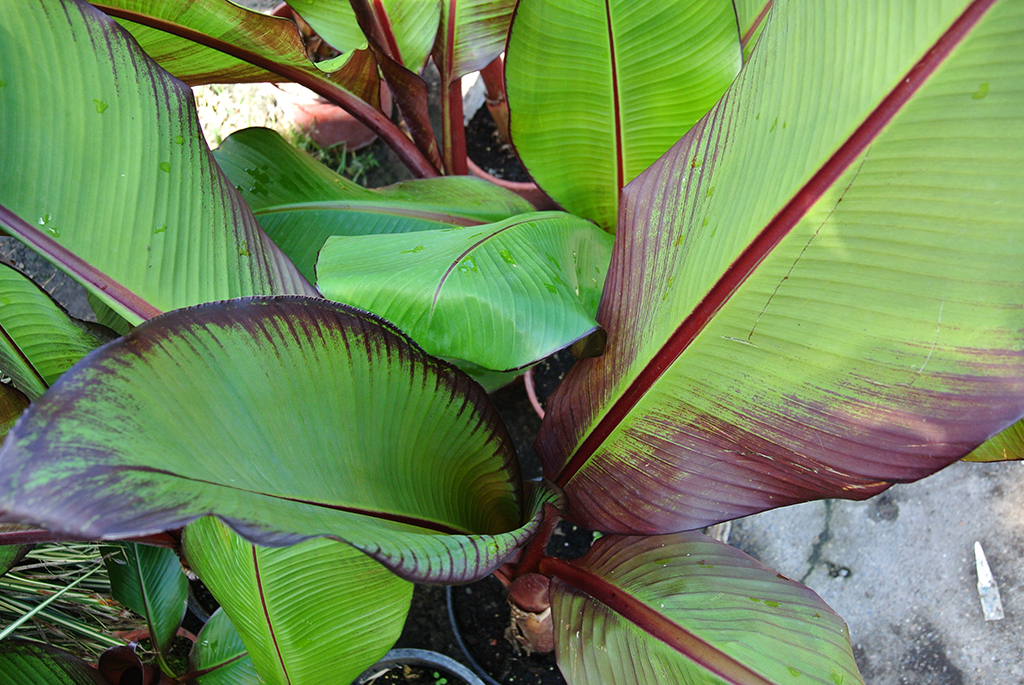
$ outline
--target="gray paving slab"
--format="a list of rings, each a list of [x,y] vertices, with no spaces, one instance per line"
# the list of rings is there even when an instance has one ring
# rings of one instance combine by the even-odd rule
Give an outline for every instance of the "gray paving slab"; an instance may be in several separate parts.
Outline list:
[[[866,502],[820,501],[768,512],[736,521],[730,542],[784,575],[807,584],[848,622],[855,655],[867,685],[1019,685],[1024,683],[1024,507],[1024,463],[1009,462],[993,464],[955,464],[928,479],[896,487]],[[974,552],[974,541],[981,541],[1001,596],[1006,618],[998,621],[985,621],[979,597]]]

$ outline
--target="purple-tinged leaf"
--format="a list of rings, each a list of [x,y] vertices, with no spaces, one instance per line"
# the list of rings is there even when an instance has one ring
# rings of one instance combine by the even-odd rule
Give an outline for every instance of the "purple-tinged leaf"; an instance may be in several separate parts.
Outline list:
[[[9,522],[34,522],[52,531],[88,539],[117,539],[177,528],[201,516],[214,513],[253,543],[281,546],[323,535],[347,541],[410,580],[466,582],[488,573],[505,561],[539,524],[543,504],[555,495],[544,487],[523,495],[515,454],[504,426],[481,388],[454,367],[426,355],[400,332],[370,314],[320,299],[285,297],[245,299],[202,305],[165,314],[92,353],[67,372],[23,416],[0,451],[0,510]]]
[[[725,97],[684,139],[626,189],[615,250],[598,320],[609,332],[609,349],[601,359],[580,361],[553,398],[538,443],[548,477],[567,490],[572,518],[591,527],[618,532],[666,532],[693,528],[783,505],[825,497],[866,498],[893,484],[923,477],[956,460],[1024,414],[1024,147],[1024,88],[1024,8],[1018,2],[921,2],[914,13],[886,2],[815,5],[776,1],[757,50]]]
[[[261,230],[241,198],[218,169],[202,139],[191,90],[157,66],[115,21],[84,2],[0,0],[11,44],[5,50],[4,88],[0,88],[0,167],[9,171],[0,178],[0,204],[14,213],[0,212],[0,222],[14,234],[81,282],[93,294],[133,324],[164,310],[230,297],[289,293],[314,294],[314,290]],[[66,60],[52,60],[38,45],[60,45]]]
[[[371,50],[394,97],[411,136],[417,147],[435,168],[441,169],[442,165],[437,143],[427,111],[428,91],[426,82],[417,74],[418,67],[403,63],[390,19],[379,1],[363,0],[351,0],[351,5],[361,28],[366,36]]]
[[[638,537],[605,536],[580,561],[543,560],[541,569],[555,576],[550,587],[558,664],[569,684],[658,685],[671,682],[700,684],[761,685],[796,682],[835,685],[862,683],[855,665],[846,625],[813,591],[778,574],[735,549],[695,532],[660,536]]]

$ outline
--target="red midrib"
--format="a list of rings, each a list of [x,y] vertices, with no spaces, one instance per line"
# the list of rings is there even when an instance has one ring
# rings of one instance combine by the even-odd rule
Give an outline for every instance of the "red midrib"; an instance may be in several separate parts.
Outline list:
[[[251,545],[255,579],[268,630],[274,646],[286,683],[290,684],[290,679],[276,636],[272,621],[270,617],[263,588],[257,553],[257,549],[255,545]]]
[[[380,29],[387,44],[387,48],[392,58],[401,65],[403,62],[389,18],[381,0],[374,0],[373,7]]]
[[[748,43],[766,16],[772,5],[772,0],[768,0],[759,14],[743,36],[741,38],[741,49],[745,49]]]
[[[849,138],[822,166],[819,170],[773,218],[752,242],[727,269],[703,299],[677,329],[582,443],[555,481],[557,485],[564,488],[662,375],[679,357],[756,268],[787,235],[803,216],[877,137],[885,127],[964,38],[996,0],[974,0],[933,46],[898,83]]]
[[[616,185],[615,194],[617,199],[625,184],[624,177],[623,135],[622,130],[620,98],[617,71],[617,64],[610,6],[610,0],[606,0],[606,17],[608,36],[610,65],[612,81],[612,95],[614,112],[616,169]]]
[[[593,572],[578,565],[559,559],[546,557],[541,560],[540,571],[546,575],[556,577],[608,607],[625,619],[731,685],[774,685],[770,682],[749,668],[712,645]]]

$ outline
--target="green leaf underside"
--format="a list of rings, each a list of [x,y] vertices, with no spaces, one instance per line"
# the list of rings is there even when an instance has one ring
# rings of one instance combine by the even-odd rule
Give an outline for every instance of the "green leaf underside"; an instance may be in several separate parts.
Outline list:
[[[196,678],[199,685],[257,685],[260,681],[243,642],[223,609],[219,607],[202,628],[190,656],[190,664],[193,671],[205,672]]]
[[[434,51],[435,61],[451,81],[482,69],[499,56],[504,49],[515,0],[443,0],[441,4],[441,18],[440,27]]]
[[[440,16],[439,0],[387,0],[373,3],[379,22],[386,27],[390,44],[398,53],[396,57],[404,66],[416,72],[421,70],[433,45]],[[343,53],[366,43],[366,39],[359,26],[349,0],[298,0],[288,3],[325,41]]]
[[[668,682],[745,684],[818,683],[825,685],[861,684],[845,624],[812,590],[777,574],[741,552],[696,532],[652,537],[608,536],[599,540],[583,559],[563,565],[565,578],[556,569],[551,593],[557,661],[570,685],[612,681],[620,685],[655,685]],[[571,585],[575,581],[589,587],[590,594]]]
[[[686,138],[624,192],[624,227],[598,318],[616,344],[599,362],[580,361],[552,399],[538,443],[548,477],[567,489],[575,518],[592,527],[621,532],[664,532],[692,528],[778,506],[823,497],[866,498],[896,482],[922,478],[963,455],[1024,414],[1021,354],[1024,185],[1024,133],[1021,129],[1024,9],[1013,3],[926,2],[916,14],[882,3],[821,6],[776,2],[755,54],[723,101]],[[808,107],[807,102],[829,103],[828,111]]]
[[[517,195],[483,180],[467,177],[445,177],[410,181],[379,189],[366,189],[336,174],[287,143],[280,135],[267,129],[251,128],[236,132],[227,138],[214,154],[225,173],[249,204],[263,228],[308,280],[314,281],[316,256],[324,243],[331,235],[363,235],[412,232],[456,225],[477,225],[532,211],[532,206]]]
[[[287,4],[302,17],[321,38],[341,53],[345,53],[366,45],[366,38],[359,26],[349,0],[296,0]]]
[[[0,264],[0,373],[11,378],[11,383],[31,399],[37,398],[65,371],[86,354],[100,345],[102,341],[82,324],[74,321],[49,296],[26,276],[10,266]]]
[[[597,329],[594,319],[612,247],[612,238],[588,221],[560,212],[523,214],[494,224],[470,228],[452,227],[403,235],[329,238],[317,264],[317,288],[328,298],[372,311],[394,323],[435,356],[463,359],[487,369],[502,371],[524,367],[550,355]]]
[[[108,685],[96,670],[74,656],[50,646],[18,639],[9,639],[0,643],[0,671],[9,685]]]
[[[293,22],[250,10],[225,0],[201,0],[184,5],[166,0],[115,0],[91,3],[102,11],[118,19],[118,23],[128,30],[148,55],[176,77],[189,84],[278,82],[284,80],[281,76],[215,47],[208,46],[175,33],[192,33],[194,38],[206,37],[209,42],[223,41],[236,47],[239,53],[253,52],[297,68],[312,68]]]
[[[93,353],[65,375],[30,408],[0,452],[0,506],[10,521],[39,523],[48,529],[90,539],[116,539],[176,528],[204,514],[216,514],[249,539],[265,545],[283,545],[322,535],[347,540],[408,579],[466,581],[494,570],[537,525],[542,504],[553,496],[541,488],[524,504],[515,455],[505,429],[482,389],[454,367],[429,357],[395,329],[369,314],[319,299],[284,297],[247,299],[203,305],[166,314]]]
[[[315,64],[311,62],[294,22],[247,9],[227,0],[194,0],[184,5],[174,0],[109,0],[91,3],[114,18],[128,30],[150,56],[176,77],[189,84],[278,82],[297,79],[340,87],[367,101],[376,102],[377,73],[361,64],[369,56],[356,45],[344,51],[345,55]]]
[[[564,3],[553,0],[519,0],[510,33],[506,61],[506,72],[511,138],[526,169],[546,193],[565,208],[614,232],[620,189],[669,148],[718,100],[740,69],[742,59],[734,9],[730,0],[677,0],[673,2],[624,0]]]
[[[0,185],[0,205],[5,205],[34,229],[8,225],[24,243],[36,235],[82,260],[162,311],[200,302],[247,295],[313,291],[263,233],[242,200],[219,171],[203,141],[190,90],[157,67],[115,22],[87,5],[64,2],[41,5],[38,1],[3,0],[6,34],[4,87],[0,91],[0,168],[18,170],[18,174],[5,174]],[[85,287],[124,316],[101,283],[85,282]],[[71,268],[66,259],[35,244],[31,245],[65,270]],[[65,60],[53,61],[38,45],[61,45]]]
[[[144,618],[153,644],[157,651],[165,655],[170,648],[185,613],[188,591],[188,581],[182,570],[181,563],[173,550],[134,543],[123,543],[117,547],[105,549],[103,554],[114,553],[104,561],[110,579],[112,596],[118,602]]]
[[[400,635],[410,603],[413,585],[395,575],[354,547],[325,538],[310,540],[290,547],[270,548],[253,546],[215,519],[207,517],[188,525],[182,541],[189,563],[217,599],[244,642],[253,665],[266,683],[297,685],[333,682],[348,683],[387,652]]]
[[[980,445],[961,460],[970,462],[988,462],[1024,459],[1024,421],[1018,421]]]

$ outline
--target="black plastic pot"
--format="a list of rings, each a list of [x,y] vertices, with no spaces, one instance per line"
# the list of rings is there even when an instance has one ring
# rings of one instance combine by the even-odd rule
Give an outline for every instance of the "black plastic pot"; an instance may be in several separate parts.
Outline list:
[[[509,622],[510,611],[505,601],[505,591],[499,582],[492,576],[471,585],[448,587],[446,595],[449,618],[456,642],[463,653],[465,661],[487,685],[502,685],[509,683],[528,685],[565,685],[552,653],[528,655],[518,652],[505,638],[504,631]]]
[[[433,676],[433,680],[420,680],[419,682],[447,683],[451,685],[454,677],[460,679],[468,685],[486,685],[479,677],[464,665],[440,653],[422,649],[395,649],[388,652],[383,659],[379,661],[356,678],[352,685],[366,685],[378,680],[382,673],[390,670],[401,669],[405,666],[423,667]]]

